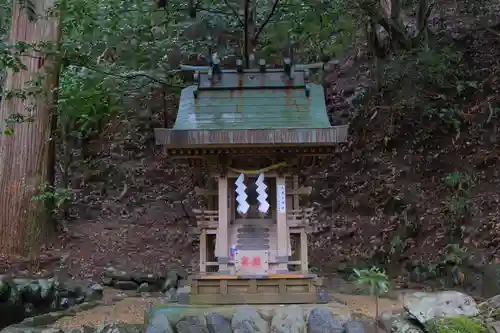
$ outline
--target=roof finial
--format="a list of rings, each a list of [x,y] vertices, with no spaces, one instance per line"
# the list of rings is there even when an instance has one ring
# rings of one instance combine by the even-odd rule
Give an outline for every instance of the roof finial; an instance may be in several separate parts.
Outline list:
[[[249,55],[249,63],[248,68],[253,68],[254,66],[255,56],[256,55],[252,53],[252,54]]]
[[[266,63],[265,59],[260,59],[259,62],[260,72],[264,73],[266,70]]]
[[[291,59],[289,57],[285,57],[284,60],[284,70],[286,74],[290,77],[291,77],[291,67],[292,67],[291,63]]]
[[[213,71],[213,74],[217,76],[220,81],[222,74],[222,72],[220,66],[220,59],[218,56],[217,52],[216,52],[212,54],[212,59],[211,59]]]
[[[237,59],[236,62],[237,71],[238,73],[242,73],[244,72],[243,67],[243,60],[241,59]]]

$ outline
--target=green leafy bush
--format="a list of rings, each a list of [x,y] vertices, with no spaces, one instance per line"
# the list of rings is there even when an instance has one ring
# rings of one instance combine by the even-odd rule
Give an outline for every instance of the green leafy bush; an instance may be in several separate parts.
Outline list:
[[[489,332],[486,326],[480,321],[476,319],[468,317],[462,316],[455,317],[447,318],[442,318],[432,321],[426,325],[427,331],[430,333],[487,333]]]

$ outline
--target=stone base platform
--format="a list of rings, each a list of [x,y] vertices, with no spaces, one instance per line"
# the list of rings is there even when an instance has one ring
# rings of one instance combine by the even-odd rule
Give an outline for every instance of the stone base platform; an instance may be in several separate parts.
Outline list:
[[[322,280],[313,274],[279,274],[260,276],[242,276],[215,274],[204,274],[190,277],[190,285],[189,295],[179,298],[186,300],[188,304],[210,305],[237,304],[293,304],[324,303],[328,301],[326,294],[318,288],[322,285]]]

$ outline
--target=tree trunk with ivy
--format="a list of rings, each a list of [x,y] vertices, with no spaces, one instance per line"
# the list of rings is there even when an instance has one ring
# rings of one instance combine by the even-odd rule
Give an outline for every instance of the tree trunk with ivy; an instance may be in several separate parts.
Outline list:
[[[0,108],[0,182],[0,253],[5,255],[34,253],[39,249],[40,241],[47,231],[48,218],[46,209],[40,201],[34,200],[50,176],[52,113],[54,105],[54,90],[57,86],[59,68],[56,56],[48,56],[35,50],[29,50],[20,56],[23,65],[20,71],[9,70],[5,81],[4,94]],[[30,45],[38,45],[52,42],[56,45],[60,37],[59,21],[52,15],[47,17],[47,11],[55,4],[54,0],[26,0],[13,2],[10,38],[11,44],[24,43]]]

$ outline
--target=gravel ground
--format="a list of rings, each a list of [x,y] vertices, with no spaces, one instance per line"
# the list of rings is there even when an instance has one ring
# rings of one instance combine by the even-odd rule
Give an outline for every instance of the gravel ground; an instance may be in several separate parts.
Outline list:
[[[101,323],[109,321],[120,321],[125,323],[136,324],[144,323],[144,316],[149,302],[159,302],[159,298],[150,298],[128,297],[113,304],[100,306],[80,313],[75,316],[62,318],[51,326],[64,329],[63,330],[68,331],[85,325],[94,326]],[[372,317],[375,317],[375,305],[374,298],[369,296],[357,295],[334,294],[335,299],[343,301],[351,311]],[[379,312],[396,310],[401,308],[401,302],[397,300],[393,300],[381,298],[379,301]],[[105,297],[105,301],[110,301],[118,296],[108,293]]]

